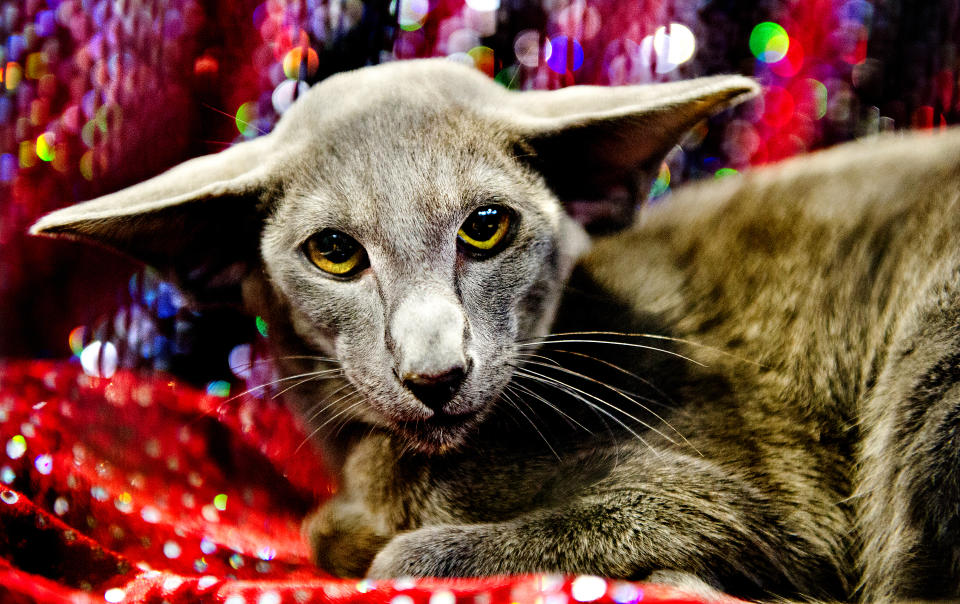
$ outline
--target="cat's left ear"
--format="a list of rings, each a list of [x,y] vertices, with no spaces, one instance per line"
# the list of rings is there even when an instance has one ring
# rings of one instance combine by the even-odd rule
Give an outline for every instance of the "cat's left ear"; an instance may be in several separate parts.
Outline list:
[[[618,87],[575,86],[553,91],[520,92],[511,94],[512,109],[511,128],[518,140],[517,154],[542,173],[551,188],[564,203],[602,201],[618,204],[621,221],[631,221],[636,206],[645,199],[666,155],[680,141],[684,134],[702,120],[728,107],[755,96],[760,86],[753,80],[739,75],[724,75],[668,83]],[[606,224],[604,230],[625,224]]]
[[[192,159],[144,182],[109,195],[61,209],[44,216],[30,228],[31,234],[90,241],[115,250],[155,267],[200,302],[238,303],[240,281],[246,272],[259,261],[259,235],[262,224],[263,206],[273,190],[280,186],[275,165],[279,159],[271,134],[231,146],[221,152]]]

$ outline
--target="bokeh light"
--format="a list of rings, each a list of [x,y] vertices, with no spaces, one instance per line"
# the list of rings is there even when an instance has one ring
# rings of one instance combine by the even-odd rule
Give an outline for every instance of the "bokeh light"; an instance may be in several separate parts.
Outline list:
[[[677,23],[671,23],[669,27],[661,26],[653,33],[652,44],[657,57],[657,73],[668,73],[681,64],[687,62],[694,54],[696,47],[695,37],[690,29],[684,25]]]
[[[580,43],[567,37],[561,35],[553,38],[548,41],[548,50],[545,51],[546,61],[550,69],[559,74],[577,71],[582,65],[584,61],[584,52]]]
[[[749,47],[751,51],[758,60],[767,63],[776,63],[785,57],[789,49],[790,39],[785,29],[779,24],[771,22],[763,22],[756,25],[751,32],[749,40]]]

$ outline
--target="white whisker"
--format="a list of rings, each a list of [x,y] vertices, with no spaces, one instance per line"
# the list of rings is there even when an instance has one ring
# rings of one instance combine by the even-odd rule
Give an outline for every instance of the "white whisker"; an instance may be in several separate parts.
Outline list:
[[[623,413],[648,428],[645,423],[620,409],[592,395],[563,382],[527,369],[516,368],[515,375],[536,381],[555,388],[584,403],[607,416],[625,429],[655,454],[659,455],[658,451],[649,444],[642,436],[621,420],[609,412],[588,400],[584,395],[594,399]]]
[[[540,346],[548,344],[573,343],[602,344],[600,345],[614,345],[649,350],[659,352],[682,359],[702,367],[707,367],[707,365],[689,357],[669,350],[647,345],[623,342],[601,340],[579,339],[563,339],[561,340],[548,340],[521,342],[516,344],[516,346]]]

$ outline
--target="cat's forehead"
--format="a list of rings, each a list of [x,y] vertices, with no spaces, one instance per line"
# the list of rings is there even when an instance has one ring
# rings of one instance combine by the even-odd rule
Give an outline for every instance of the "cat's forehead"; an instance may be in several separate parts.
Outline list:
[[[525,197],[519,165],[513,164],[506,145],[495,137],[479,138],[468,128],[459,128],[452,124],[446,129],[428,129],[421,125],[382,131],[377,140],[359,137],[298,159],[299,167],[286,191],[283,214],[312,228],[320,226],[352,231],[406,229],[413,225],[455,219],[471,208],[491,200],[508,201]]]

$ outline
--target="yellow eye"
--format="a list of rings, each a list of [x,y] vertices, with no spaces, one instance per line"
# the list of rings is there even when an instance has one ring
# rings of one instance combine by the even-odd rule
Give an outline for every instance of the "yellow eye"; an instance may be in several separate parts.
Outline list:
[[[496,205],[486,205],[473,211],[458,231],[458,238],[470,251],[482,255],[491,255],[499,250],[499,246],[505,242],[512,222],[512,212],[505,207]]]
[[[326,228],[308,239],[305,245],[305,252],[309,260],[316,266],[327,273],[339,277],[348,277],[361,271],[367,266],[368,262],[365,251],[356,240],[342,232]]]

